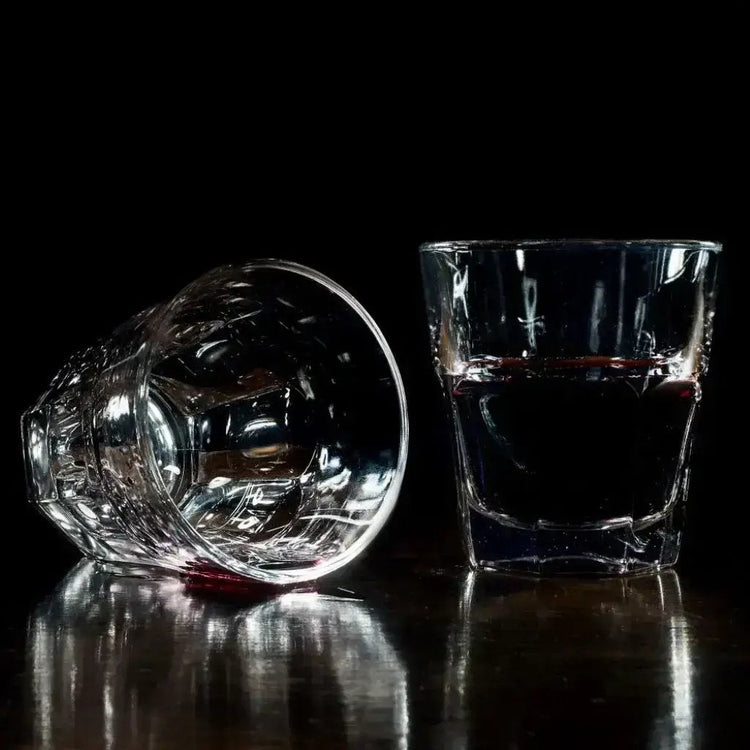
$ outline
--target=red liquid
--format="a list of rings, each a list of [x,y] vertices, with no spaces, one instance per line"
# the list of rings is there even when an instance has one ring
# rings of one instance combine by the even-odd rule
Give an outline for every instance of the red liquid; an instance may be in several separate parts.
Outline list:
[[[554,525],[604,524],[630,517],[637,523],[665,511],[677,498],[685,484],[691,425],[699,392],[696,380],[671,377],[662,361],[593,357],[572,360],[510,359],[494,361],[479,377],[455,378],[453,389],[471,503],[480,510],[504,516],[522,525],[534,525],[541,521]]]

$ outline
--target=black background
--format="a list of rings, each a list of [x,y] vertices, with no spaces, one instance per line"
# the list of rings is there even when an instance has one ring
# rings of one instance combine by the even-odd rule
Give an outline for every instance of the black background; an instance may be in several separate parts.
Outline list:
[[[235,86],[196,75],[186,62],[183,74],[156,83],[139,69],[144,92],[122,85],[125,70],[68,86],[52,66],[41,78],[41,112],[29,117],[9,209],[14,230],[5,262],[4,417],[3,565],[20,570],[30,555],[57,580],[78,555],[25,501],[18,421],[67,357],[153,302],[168,299],[188,282],[215,265],[259,257],[281,257],[312,265],[351,291],[374,317],[391,345],[405,382],[412,427],[407,477],[397,511],[368,554],[388,559],[418,553],[453,560],[459,552],[449,444],[436,380],[430,366],[417,253],[419,242],[437,239],[566,237],[693,238],[724,242],[722,288],[682,565],[699,572],[743,567],[745,536],[746,379],[733,353],[747,348],[744,258],[749,250],[746,140],[739,115],[746,92],[742,63],[741,2],[689,15],[693,30],[687,36],[671,23],[682,18],[640,18],[642,35],[619,43],[606,33],[552,34],[506,49],[507,30],[493,40],[491,30],[459,51],[435,39],[414,41],[415,66],[404,74],[386,67],[387,44],[359,72],[347,71],[346,58],[316,78],[303,65],[281,86],[254,74]],[[614,13],[597,21],[605,31],[622,17]]]

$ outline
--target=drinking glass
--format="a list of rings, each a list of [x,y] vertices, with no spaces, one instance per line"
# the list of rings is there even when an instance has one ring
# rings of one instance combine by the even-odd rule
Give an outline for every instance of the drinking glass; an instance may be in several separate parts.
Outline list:
[[[406,461],[408,427],[403,384],[390,349],[371,317],[350,294],[322,274],[294,263],[260,259],[242,266],[221,267],[199,278],[169,301],[135,317],[103,342],[73,357],[22,421],[30,499],[86,554],[118,570],[157,566],[195,575],[237,575],[271,583],[289,583],[315,578],[346,564],[366,547],[386,521],[396,501]]]
[[[480,241],[427,243],[420,248],[434,365],[444,388],[452,422],[456,481],[464,535],[471,563],[476,567],[530,572],[619,573],[657,569],[674,564],[678,555],[690,470],[690,453],[696,412],[701,399],[701,378],[707,369],[713,317],[719,244],[699,241]]]

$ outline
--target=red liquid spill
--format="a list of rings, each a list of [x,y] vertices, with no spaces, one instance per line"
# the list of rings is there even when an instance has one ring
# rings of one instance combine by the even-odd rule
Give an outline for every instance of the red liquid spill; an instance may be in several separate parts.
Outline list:
[[[198,592],[221,596],[228,596],[249,601],[262,601],[285,593],[296,592],[304,593],[317,591],[315,584],[272,584],[247,578],[220,570],[207,565],[201,565],[183,574],[186,590],[193,592]]]

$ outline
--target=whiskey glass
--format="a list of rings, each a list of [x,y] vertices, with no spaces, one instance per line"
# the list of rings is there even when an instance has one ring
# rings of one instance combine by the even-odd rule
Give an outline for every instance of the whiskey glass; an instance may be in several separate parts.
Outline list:
[[[230,575],[278,585],[313,579],[339,568],[365,549],[385,523],[396,502],[406,462],[408,427],[404,388],[395,360],[380,330],[362,306],[339,285],[310,268],[279,260],[256,260],[245,265],[216,268],[182,290],[172,299],[133,318],[102,342],[72,357],[37,403],[24,415],[22,424],[30,499],[87,555],[122,573],[153,566],[196,575]]]
[[[442,384],[452,426],[457,490],[465,541],[471,563],[476,567],[534,573],[622,573],[660,569],[672,565],[678,557],[690,471],[690,452],[696,413],[701,399],[701,380],[707,369],[713,321],[719,244],[699,241],[530,240],[427,243],[420,248],[434,367]]]

